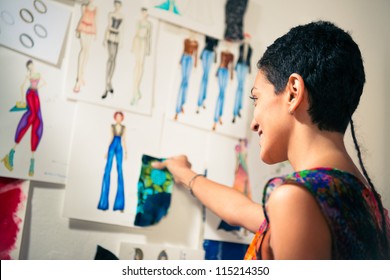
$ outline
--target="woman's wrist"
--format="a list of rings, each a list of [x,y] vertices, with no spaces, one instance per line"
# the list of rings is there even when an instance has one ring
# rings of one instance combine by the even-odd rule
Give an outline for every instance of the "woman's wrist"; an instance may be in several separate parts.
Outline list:
[[[187,189],[188,189],[191,195],[195,197],[194,191],[194,187],[195,181],[196,181],[198,177],[204,177],[204,175],[202,174],[194,174],[190,179],[186,185]]]

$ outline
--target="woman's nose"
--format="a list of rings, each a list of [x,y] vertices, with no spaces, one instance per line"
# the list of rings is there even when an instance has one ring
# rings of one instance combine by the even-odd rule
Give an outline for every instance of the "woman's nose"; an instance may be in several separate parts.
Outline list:
[[[257,120],[253,119],[250,126],[251,130],[257,132],[259,127],[259,124],[255,121]]]

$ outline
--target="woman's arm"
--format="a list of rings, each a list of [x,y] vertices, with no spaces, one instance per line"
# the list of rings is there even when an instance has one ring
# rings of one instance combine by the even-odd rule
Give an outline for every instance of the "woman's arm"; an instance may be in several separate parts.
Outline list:
[[[241,226],[252,232],[256,232],[264,219],[263,211],[261,205],[255,203],[243,194],[235,189],[219,184],[204,177],[200,176],[192,180],[196,174],[195,172],[191,170],[191,165],[188,161],[186,156],[179,156],[168,159],[162,163],[156,162],[152,167],[161,169],[165,167],[171,172],[174,177],[176,183],[184,185],[187,189],[191,188],[192,192],[196,198],[200,200],[202,204],[213,212],[218,216],[229,224]]]

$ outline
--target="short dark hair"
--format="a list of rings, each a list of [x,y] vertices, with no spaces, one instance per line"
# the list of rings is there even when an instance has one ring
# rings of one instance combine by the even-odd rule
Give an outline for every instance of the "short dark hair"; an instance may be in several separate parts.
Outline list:
[[[274,85],[276,95],[284,90],[290,75],[296,73],[302,76],[309,95],[309,114],[313,123],[317,124],[320,130],[333,131],[344,133],[359,103],[365,81],[365,75],[362,57],[358,46],[353,40],[349,33],[341,29],[331,22],[319,21],[292,28],[288,33],[278,39],[267,49],[257,65],[259,69],[263,71],[268,80]]]
[[[26,67],[28,70],[29,65],[34,63],[33,62],[30,58],[26,63]]]

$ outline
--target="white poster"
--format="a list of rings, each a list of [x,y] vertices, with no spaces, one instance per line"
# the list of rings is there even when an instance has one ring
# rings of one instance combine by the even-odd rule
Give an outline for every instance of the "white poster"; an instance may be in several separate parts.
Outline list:
[[[67,74],[66,95],[69,99],[83,101],[122,110],[130,111],[150,116],[153,104],[155,60],[157,49],[157,44],[158,20],[149,16],[149,11],[143,5],[142,0],[122,1],[90,0],[81,5],[77,3],[74,8],[74,17],[70,28],[71,44],[69,70]]]
[[[54,2],[50,0],[2,0],[0,3],[0,44],[29,56],[36,58],[57,66],[60,62],[62,52],[65,46],[64,42],[69,25],[71,12],[69,8],[62,4]]]

